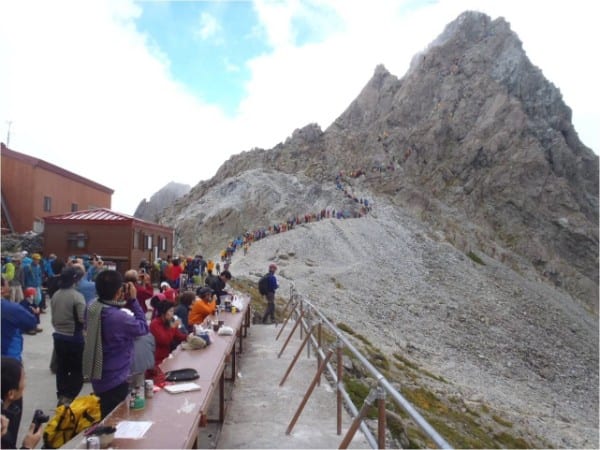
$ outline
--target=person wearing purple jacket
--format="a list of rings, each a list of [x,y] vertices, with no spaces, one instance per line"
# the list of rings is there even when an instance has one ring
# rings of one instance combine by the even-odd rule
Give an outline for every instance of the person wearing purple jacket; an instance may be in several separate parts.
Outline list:
[[[113,270],[105,270],[97,274],[95,283],[98,299],[90,303],[87,310],[87,332],[83,360],[83,374],[90,379],[94,392],[100,399],[101,415],[103,419],[128,396],[128,378],[134,354],[134,343],[136,338],[147,334],[149,330],[145,315],[136,299],[135,285],[130,282],[124,283],[120,273]]]

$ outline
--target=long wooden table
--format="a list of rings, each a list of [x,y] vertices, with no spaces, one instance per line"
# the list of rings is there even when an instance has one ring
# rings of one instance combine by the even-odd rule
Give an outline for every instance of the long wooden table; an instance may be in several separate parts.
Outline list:
[[[231,327],[234,331],[233,336],[219,336],[216,332],[211,333],[211,344],[200,350],[183,350],[179,347],[173,352],[172,357],[165,359],[161,365],[163,371],[187,368],[195,368],[201,377],[193,381],[203,388],[199,391],[171,394],[164,390],[155,392],[153,398],[146,398],[145,407],[140,410],[130,410],[128,400],[124,401],[103,420],[103,424],[114,426],[123,421],[149,421],[153,424],[141,439],[114,439],[111,446],[115,448],[141,449],[158,448],[197,448],[200,428],[208,422],[208,408],[215,392],[219,391],[219,416],[216,420],[223,422],[225,413],[224,396],[226,357],[231,356],[231,376],[228,380],[235,382],[237,354],[242,351],[242,341],[250,324],[250,297],[238,297],[244,302],[243,311],[236,313],[220,312],[219,319],[224,321],[224,325]],[[84,435],[80,434],[67,443],[63,448],[85,448]]]

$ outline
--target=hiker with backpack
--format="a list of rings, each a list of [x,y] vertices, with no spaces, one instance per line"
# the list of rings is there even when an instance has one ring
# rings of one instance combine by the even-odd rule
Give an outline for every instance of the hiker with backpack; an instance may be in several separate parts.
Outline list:
[[[279,288],[275,275],[277,268],[276,264],[269,264],[269,271],[259,281],[259,290],[260,294],[265,296],[267,301],[267,307],[262,319],[262,323],[265,324],[268,317],[271,317],[271,322],[275,322],[275,291]]]

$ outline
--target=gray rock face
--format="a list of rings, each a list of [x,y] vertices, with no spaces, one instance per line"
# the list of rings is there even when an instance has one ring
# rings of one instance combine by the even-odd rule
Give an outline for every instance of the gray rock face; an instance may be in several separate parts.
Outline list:
[[[384,195],[455,237],[455,245],[466,251],[475,248],[502,261],[500,246],[524,257],[549,282],[567,291],[593,311],[598,311],[598,157],[580,142],[571,122],[571,110],[564,104],[560,93],[527,58],[518,39],[503,19],[492,20],[483,13],[466,12],[448,27],[423,54],[416,56],[406,76],[400,81],[381,65],[358,97],[324,133],[316,124],[297,130],[287,140],[270,151],[255,150],[237,155],[226,162],[207,186],[250,169],[268,169],[290,174],[302,173],[317,182],[329,182],[338,171],[362,169],[366,172],[364,187],[374,195]],[[380,168],[393,168],[394,172],[371,172]]]
[[[158,222],[161,212],[166,208],[170,206],[178,199],[182,197],[190,191],[191,187],[185,184],[170,182],[154,194],[151,197],[149,201],[145,199],[140,202],[134,213],[134,217],[153,222]]]
[[[301,226],[253,243],[246,256],[237,251],[231,264],[234,277],[247,277],[256,281],[272,261],[278,265],[279,294],[287,299],[292,283],[301,297],[310,300],[334,323],[342,322],[368,339],[392,359],[395,352],[405,354],[433,373],[449,381],[432,387],[443,397],[450,395],[490,406],[514,425],[510,433],[515,436],[538,436],[538,447],[573,448],[596,448],[598,441],[598,318],[573,301],[569,295],[544,282],[528,279],[497,260],[480,253],[483,264],[476,263],[453,245],[445,235],[392,204],[382,200],[368,218],[342,220],[326,220]]]
[[[552,447],[594,447],[598,440],[598,157],[580,142],[559,90],[530,62],[507,21],[468,11],[452,22],[424,53],[415,56],[408,72],[400,80],[380,65],[359,95],[325,132],[313,124],[294,131],[291,137],[271,150],[254,149],[229,158],[212,179],[199,184],[164,214],[163,222],[176,227],[177,247],[184,254],[216,255],[236,235],[324,208],[347,209],[355,203],[335,187],[335,176],[342,170],[345,188],[357,197],[369,199],[374,208],[367,218],[308,224],[254,243],[247,257],[236,255],[232,265],[233,275],[255,277],[272,261],[278,261],[284,291],[292,282],[325,309],[325,313],[358,329],[389,353],[400,347],[411,349],[422,364],[447,379],[469,399],[482,397],[506,411],[514,411],[515,423],[548,438]],[[357,177],[348,176],[359,169],[365,173]]]

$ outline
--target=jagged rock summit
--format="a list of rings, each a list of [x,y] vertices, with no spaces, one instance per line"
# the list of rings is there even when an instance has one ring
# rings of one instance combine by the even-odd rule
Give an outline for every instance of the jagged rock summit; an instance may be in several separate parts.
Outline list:
[[[232,266],[234,275],[255,279],[271,260],[280,264],[283,289],[293,283],[323,308],[326,314],[359,329],[389,355],[398,349],[412,350],[412,356],[451,383],[437,389],[471,398],[482,398],[514,416],[515,429],[544,438],[538,445],[561,447],[595,447],[598,437],[598,157],[580,141],[571,121],[571,111],[558,91],[529,60],[507,21],[468,11],[453,21],[425,51],[415,56],[405,77],[397,78],[380,65],[353,103],[324,131],[315,123],[294,131],[290,137],[270,150],[255,149],[230,157],[211,180],[201,182],[165,212],[162,221],[176,228],[177,249],[184,254],[216,255],[235,236],[325,208],[350,211],[356,204],[335,185],[341,172],[345,192],[369,200],[373,210],[364,218],[339,221],[331,219],[303,225],[253,244],[247,256],[236,254]]]
[[[228,181],[252,169],[307,176],[307,192],[329,183],[340,170],[364,170],[367,174],[364,185],[373,195],[385,195],[401,206],[406,207],[450,236],[455,246],[466,251],[477,249],[508,264],[516,265],[512,253],[524,257],[538,274],[583,302],[592,310],[598,311],[598,157],[580,142],[571,122],[571,111],[564,103],[560,93],[528,59],[518,38],[503,18],[492,20],[483,13],[465,12],[449,25],[424,53],[416,55],[407,74],[400,80],[380,66],[357,98],[325,132],[314,124],[295,131],[285,142],[268,151],[257,149],[234,156],[222,166],[212,180],[200,184],[173,211],[175,226],[181,220],[194,223],[186,210],[222,180]],[[243,216],[236,230],[213,230],[220,234],[231,231],[235,234],[298,213],[302,203],[289,202],[283,210]],[[198,244],[213,251],[227,242],[211,238],[212,228],[203,227],[200,241],[194,244],[182,233],[180,248],[195,252]],[[373,170],[394,168],[375,176]],[[252,208],[246,204],[237,211]],[[195,235],[200,229],[189,228]]]
[[[157,222],[161,212],[166,208],[172,205],[175,201],[189,192],[191,188],[189,185],[174,182],[170,182],[151,196],[149,201],[143,199],[135,210],[134,217],[153,222]]]

